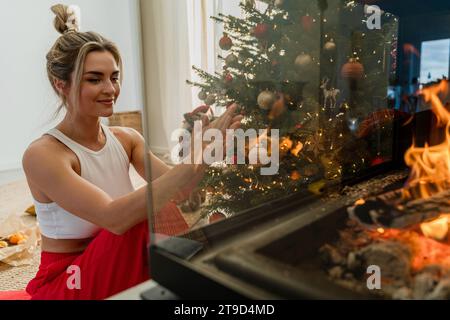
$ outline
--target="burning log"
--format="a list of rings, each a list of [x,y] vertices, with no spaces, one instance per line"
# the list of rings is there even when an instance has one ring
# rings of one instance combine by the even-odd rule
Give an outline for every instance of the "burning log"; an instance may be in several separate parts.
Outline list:
[[[399,189],[360,202],[356,205],[348,208],[349,217],[368,227],[379,227],[404,229],[414,227],[422,223],[436,219],[444,213],[450,213],[450,190],[448,190],[435,194],[428,198],[412,199],[403,196],[409,189]]]

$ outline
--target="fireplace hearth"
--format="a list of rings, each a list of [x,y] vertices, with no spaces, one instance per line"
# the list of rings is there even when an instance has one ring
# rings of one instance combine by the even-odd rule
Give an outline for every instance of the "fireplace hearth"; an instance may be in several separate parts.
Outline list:
[[[211,183],[204,190],[215,202],[212,207],[227,218],[219,222],[203,226],[176,237],[167,237],[150,247],[150,261],[153,279],[182,298],[203,299],[249,298],[258,299],[450,299],[450,90],[448,76],[432,77],[432,67],[426,70],[425,42],[450,38],[450,6],[437,1],[350,1],[343,7],[341,1],[328,2],[340,10],[337,15],[311,0],[311,7],[302,8],[301,24],[310,25],[309,11],[315,10],[320,22],[317,27],[317,62],[309,67],[316,68],[309,86],[303,80],[301,88],[308,92],[310,100],[292,99],[300,90],[288,80],[277,84],[268,79],[247,99],[269,97],[281,110],[286,100],[301,111],[313,99],[317,108],[317,117],[305,111],[309,120],[296,125],[295,130],[305,130],[305,136],[286,129],[280,145],[280,176],[267,181],[253,173],[254,167],[220,166],[212,170]],[[364,14],[364,4],[380,5],[390,26],[372,41],[358,13]],[[373,56],[383,52],[383,57],[362,65],[357,58],[368,46]],[[295,53],[292,59],[300,69],[314,60],[306,54]],[[278,61],[270,63],[269,78],[277,74]],[[343,100],[338,109],[333,102],[330,110],[326,108],[330,98]],[[341,46],[330,40],[332,35],[341,37]],[[227,190],[229,181],[235,181],[235,190]],[[271,90],[285,90],[283,94],[270,95]],[[417,29],[418,19],[424,19],[423,28]],[[290,34],[280,40],[289,43]],[[274,121],[277,114],[268,113]],[[288,54],[282,49],[280,58]],[[313,86],[320,82],[320,91]],[[306,123],[315,123],[311,130]],[[247,196],[254,191],[257,197]]]

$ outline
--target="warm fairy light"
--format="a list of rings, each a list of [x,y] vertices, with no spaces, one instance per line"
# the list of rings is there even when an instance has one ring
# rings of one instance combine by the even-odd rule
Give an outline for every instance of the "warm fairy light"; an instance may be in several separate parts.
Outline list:
[[[377,228],[377,232],[381,234],[384,234],[385,232],[386,231],[382,228]]]
[[[302,143],[299,141],[295,147],[291,150],[291,154],[295,156],[296,157],[297,157],[303,148],[303,143]]]
[[[283,139],[281,143],[281,148],[285,150],[289,150],[291,149],[293,145],[293,141],[287,137],[283,138]]]
[[[358,199],[355,203],[356,206],[360,205],[364,205],[365,204],[365,200],[363,199]]]

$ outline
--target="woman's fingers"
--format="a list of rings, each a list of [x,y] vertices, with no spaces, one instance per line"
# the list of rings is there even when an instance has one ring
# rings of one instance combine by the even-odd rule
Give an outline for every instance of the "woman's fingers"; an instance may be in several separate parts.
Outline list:
[[[228,129],[231,124],[237,108],[237,104],[234,104],[230,106],[224,114],[222,120],[222,122],[220,122],[220,129],[223,130]]]
[[[240,115],[236,115],[238,116],[234,116],[232,120],[232,123],[237,122],[241,122],[244,118],[244,116]]]
[[[241,124],[240,121],[235,121],[237,122],[233,122],[230,126],[229,129],[235,130],[240,128]]]
[[[209,128],[214,128],[219,130],[225,133],[226,129],[235,129],[239,128],[241,120],[243,119],[243,115],[235,115],[237,108],[237,104],[234,104],[227,108],[227,109],[225,113],[217,119],[212,122],[209,124]]]

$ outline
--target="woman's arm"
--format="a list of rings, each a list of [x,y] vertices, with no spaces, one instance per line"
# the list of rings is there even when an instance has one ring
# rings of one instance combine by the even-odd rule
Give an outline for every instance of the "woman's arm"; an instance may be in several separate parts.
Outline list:
[[[147,185],[131,193],[114,200],[109,195],[99,188],[81,177],[75,172],[68,161],[62,157],[55,156],[55,150],[49,149],[48,145],[37,144],[29,147],[23,156],[23,167],[29,183],[34,185],[53,201],[69,212],[100,227],[108,230],[116,234],[122,234],[147,218],[147,203],[146,199]],[[155,212],[159,212],[172,197],[176,196],[182,186],[188,183],[195,174],[194,168],[187,166],[178,166],[152,183]]]
[[[29,183],[34,185],[50,199],[69,212],[100,227],[120,235],[147,218],[147,203],[146,199],[147,185],[131,193],[114,200],[105,192],[80,176],[73,170],[70,161],[62,156],[57,156],[62,153],[57,147],[42,143],[37,143],[30,146],[25,153],[23,159],[23,167]],[[200,180],[204,169],[204,165],[187,165],[183,164],[175,167],[159,177],[151,183],[153,195],[153,204],[154,212],[158,212],[172,199],[182,196],[186,186]],[[214,124],[222,131],[229,127],[238,127],[237,123],[232,123],[235,108],[231,108]]]
[[[128,142],[131,146],[131,157],[130,161],[138,173],[144,180],[148,181],[148,176],[146,175],[144,157],[146,148],[145,145],[145,141],[143,137],[139,132],[134,129],[130,128],[125,128]],[[150,151],[148,151],[148,155],[151,167],[151,177],[153,181],[157,179],[169,171],[171,168],[161,160],[157,157]]]

